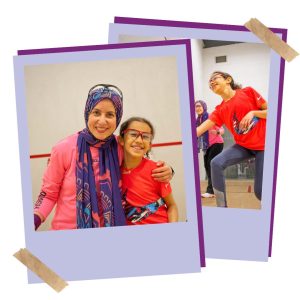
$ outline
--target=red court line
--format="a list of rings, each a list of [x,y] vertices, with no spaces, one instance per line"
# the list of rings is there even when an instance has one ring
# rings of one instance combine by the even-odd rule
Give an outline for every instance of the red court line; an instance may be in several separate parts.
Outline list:
[[[180,145],[183,143],[180,141],[176,142],[172,142],[162,143],[153,144],[152,147],[156,147],[173,146]],[[30,159],[43,158],[50,157],[50,153],[48,154],[42,154],[30,155]]]
[[[180,141],[176,142],[172,142],[162,143],[153,144],[152,147],[156,147],[171,146],[180,145],[183,143]]]
[[[50,153],[48,154],[44,154],[30,155],[30,159],[42,158],[49,157],[50,157]]]

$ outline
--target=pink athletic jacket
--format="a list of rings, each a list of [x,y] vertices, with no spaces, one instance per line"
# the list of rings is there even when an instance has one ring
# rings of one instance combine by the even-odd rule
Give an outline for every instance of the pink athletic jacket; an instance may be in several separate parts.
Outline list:
[[[219,127],[215,125],[209,130],[209,147],[213,145],[213,144],[220,143],[224,143],[223,137],[222,136],[224,133],[224,129],[221,125],[221,127]],[[216,135],[217,134],[212,133],[213,130],[219,130],[220,134]]]
[[[50,161],[44,174],[41,192],[35,205],[34,212],[38,212],[40,214],[46,219],[56,204],[56,209],[51,226],[51,229],[55,230],[70,229],[77,229],[76,214],[76,153],[78,133],[76,133],[59,142],[52,148]],[[95,147],[90,147],[93,161],[93,167],[95,178],[99,178],[99,166],[98,149]],[[123,150],[121,146],[118,146],[118,154],[120,166],[123,158]]]

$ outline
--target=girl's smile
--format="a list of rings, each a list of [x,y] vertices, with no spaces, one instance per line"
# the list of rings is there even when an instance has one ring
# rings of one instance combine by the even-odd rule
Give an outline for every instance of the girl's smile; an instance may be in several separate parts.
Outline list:
[[[201,115],[203,112],[204,111],[202,105],[199,103],[197,103],[195,107],[195,108],[197,115]]]
[[[140,145],[138,144],[140,143],[134,143],[130,146],[135,153],[141,153],[142,155],[146,154],[144,152],[144,146]]]
[[[145,155],[151,148],[151,140],[152,134],[151,129],[147,123],[136,121],[134,121],[129,124],[129,128],[124,131],[124,137],[120,144],[124,147],[124,153],[125,157],[136,158],[142,159]]]

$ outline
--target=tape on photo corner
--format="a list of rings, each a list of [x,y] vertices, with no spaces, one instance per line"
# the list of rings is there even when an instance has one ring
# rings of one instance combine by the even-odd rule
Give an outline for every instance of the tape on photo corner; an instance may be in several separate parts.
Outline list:
[[[25,248],[23,248],[14,254],[14,256],[28,268],[38,276],[46,283],[52,287],[55,291],[59,292],[65,288],[68,284],[67,282],[66,282],[49,268],[42,262]]]
[[[275,51],[283,58],[289,62],[293,60],[295,57],[299,55],[299,53],[297,52],[286,43],[282,40],[268,28],[257,19],[255,18],[251,18],[244,26],[259,38],[266,44]]]

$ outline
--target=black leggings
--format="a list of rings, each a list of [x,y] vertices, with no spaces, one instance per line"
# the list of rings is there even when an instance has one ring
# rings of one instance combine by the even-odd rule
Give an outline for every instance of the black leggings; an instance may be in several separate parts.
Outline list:
[[[206,150],[204,157],[204,165],[206,172],[208,180],[208,185],[206,191],[207,193],[214,194],[211,177],[211,160],[220,153],[222,152],[224,144],[222,143],[215,143]]]

